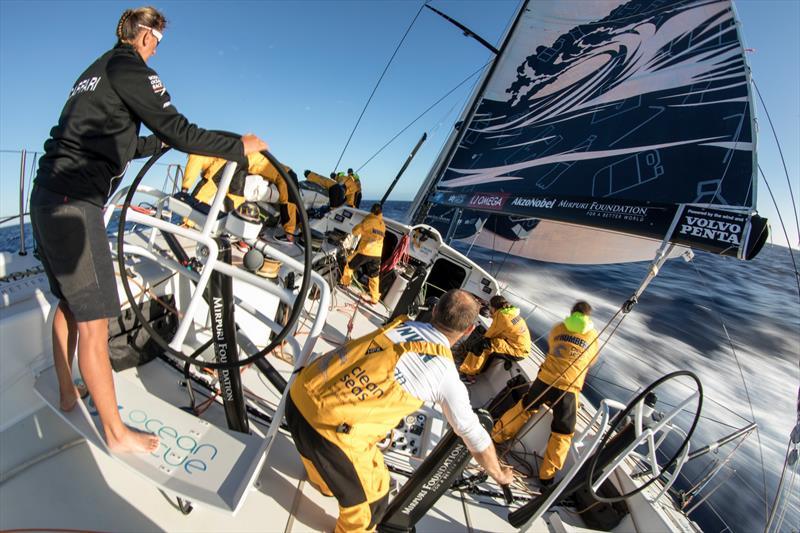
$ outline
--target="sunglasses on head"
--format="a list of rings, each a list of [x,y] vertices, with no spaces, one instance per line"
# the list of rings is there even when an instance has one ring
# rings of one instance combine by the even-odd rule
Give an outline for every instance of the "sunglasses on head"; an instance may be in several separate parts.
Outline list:
[[[149,30],[152,35],[156,38],[157,42],[159,45],[163,37],[163,35],[160,31],[148,26],[142,24],[138,24],[139,27]]]

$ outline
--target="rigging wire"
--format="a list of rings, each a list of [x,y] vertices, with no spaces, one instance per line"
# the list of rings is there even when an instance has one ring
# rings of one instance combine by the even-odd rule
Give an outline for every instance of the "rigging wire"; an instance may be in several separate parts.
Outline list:
[[[700,494],[711,481],[719,472],[724,467],[726,467],[740,447],[747,440],[748,434],[742,436],[738,443],[737,443],[720,464],[718,459],[710,463],[711,467],[708,472],[703,475],[696,483],[683,493],[682,503],[681,507],[685,509],[692,501],[696,495]],[[732,475],[735,474],[735,469]],[[707,497],[711,495],[709,493]]]
[[[514,297],[527,303],[533,307],[531,313],[535,312],[537,308],[548,314],[558,319],[562,316],[561,315],[522,296],[512,290],[508,286],[502,289],[502,292],[513,295]],[[724,404],[706,395],[705,399],[744,421],[749,423],[754,421],[748,419]],[[646,365],[650,366],[652,362],[647,360],[631,351],[616,347],[616,352],[623,356],[633,358]],[[607,381],[598,377],[600,366],[595,371],[587,373],[587,379],[598,379],[602,381]],[[738,430],[740,427],[727,424],[719,420],[714,420],[719,423]],[[631,391],[633,390],[609,381],[608,382],[626,390]],[[546,337],[546,333],[534,340],[538,340]],[[601,363],[605,364],[605,358]]]
[[[756,422],[754,411],[749,391],[740,361],[733,342],[729,334],[726,326],[722,318],[722,311],[718,313],[711,313],[719,320],[724,332],[740,374],[752,419],[751,422]],[[756,425],[755,431],[758,443],[759,454],[761,466],[765,506],[767,506],[768,498],[767,491],[766,468],[765,470],[763,446],[759,429]],[[694,261],[690,261],[709,299],[714,303],[715,307],[723,308],[717,302],[701,274]],[[769,515],[769,507],[765,507],[765,517]]]
[[[587,381],[586,386],[600,393],[600,389],[588,382],[589,379],[593,380],[598,380],[609,384],[631,393],[635,393],[639,391],[626,387],[616,382],[602,378],[596,375],[591,373],[587,375]],[[742,429],[738,426],[732,425],[715,418],[701,414],[700,418],[713,422],[732,429]],[[659,404],[674,408],[678,405],[671,404],[659,398]],[[683,407],[682,412],[690,413],[692,411]]]
[[[792,189],[791,182],[784,156],[782,150],[780,142],[766,105],[758,87],[754,79],[751,78],[751,82],[755,89],[768,120],[770,126],[776,143],[783,166],[789,189],[791,202],[794,212],[796,228],[798,235],[798,242],[800,242],[800,221],[798,218],[797,208],[794,201],[794,194]],[[763,174],[759,164],[759,171]]]
[[[783,503],[783,508],[780,516],[776,524],[775,530],[780,531],[782,527],[784,520],[786,512],[789,507],[789,499],[793,493],[794,495],[793,489],[796,478],[800,464],[797,466],[795,466],[789,486],[788,490],[786,492],[787,495]]]
[[[346,150],[355,132],[358,127],[363,116],[387,71],[392,62],[404,41],[423,9],[426,3],[423,3],[414,17],[390,58],[371,93],[354,126],[340,155],[334,168],[334,172],[336,172]]]
[[[759,164],[758,169],[771,197],[777,213],[784,235],[787,240],[788,249],[792,262],[796,280],[798,287],[798,296],[800,296],[800,275],[791,245],[789,240],[787,231],[781,215],[774,195],[763,171]]]
[[[794,276],[798,286],[798,295],[800,298],[800,274],[798,271],[797,265],[788,235],[785,224],[782,217],[776,200],[763,170],[759,164],[758,169],[770,195],[777,213],[785,238],[786,238],[789,252],[792,262],[795,276]],[[774,499],[772,501],[772,508],[767,507],[767,514],[765,528],[765,533],[768,533],[770,526],[778,505],[782,487],[785,479],[786,471],[786,467],[788,459],[788,455],[792,445],[791,438],[787,448],[786,459],[780,476]],[[766,492],[766,478],[765,480],[765,494]],[[794,205],[793,197],[792,199],[792,204]]]
[[[357,173],[362,169],[403,133],[432,109],[471,79],[487,67],[493,60],[490,60],[472,73],[464,79],[458,84],[432,104],[421,113],[387,142],[356,170]],[[451,113],[449,110],[447,114]]]
[[[769,533],[771,522],[777,509],[785,478],[786,470],[789,461],[789,457],[793,444],[791,439],[787,445],[784,463],[782,469],[775,495],[772,501],[771,511],[768,513],[766,526],[765,527],[765,533]]]

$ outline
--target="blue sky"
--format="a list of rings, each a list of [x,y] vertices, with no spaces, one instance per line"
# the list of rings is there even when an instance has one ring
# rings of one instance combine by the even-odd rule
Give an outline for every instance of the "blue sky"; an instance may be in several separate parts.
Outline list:
[[[256,132],[266,140],[277,157],[299,171],[307,168],[326,173],[333,168],[380,73],[422,2],[412,1],[262,2],[161,1],[153,4],[165,13],[169,21],[164,40],[150,64],[160,74],[177,108],[193,121],[206,128]],[[114,30],[122,10],[136,4],[116,2],[51,2],[0,0],[0,150],[40,150],[58,116],[66,95],[79,74],[115,42]],[[426,9],[419,17],[385,77],[341,161],[340,168],[359,167],[401,128],[490,59],[489,52]],[[800,3],[796,0],[743,0],[736,3],[743,29],[754,77],[766,101],[781,142],[797,203],[800,131]],[[390,198],[411,199],[424,179],[472,87],[473,78],[416,123],[361,171],[366,198],[379,198],[424,130],[430,136]],[[494,44],[499,41],[517,6],[517,0],[467,1],[433,0],[432,5],[458,19]],[[759,161],[778,201],[793,247],[799,242],[787,182],[765,114],[760,113]],[[16,213],[19,155],[0,152],[0,217]],[[786,244],[766,186],[759,184],[759,211],[773,222],[773,242]],[[153,184],[163,182],[165,170],[163,166],[149,178]],[[161,160],[182,163],[185,157],[176,153]]]

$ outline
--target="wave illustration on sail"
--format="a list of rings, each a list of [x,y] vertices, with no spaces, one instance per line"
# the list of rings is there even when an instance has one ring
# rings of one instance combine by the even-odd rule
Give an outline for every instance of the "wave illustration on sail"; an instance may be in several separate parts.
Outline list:
[[[477,231],[490,232],[498,224],[489,217],[539,218],[562,223],[563,231],[570,231],[564,223],[633,235],[639,240],[664,240],[743,258],[752,258],[766,239],[766,221],[756,215],[755,143],[748,69],[730,0],[634,0],[626,2],[538,2],[528,5],[478,103],[454,153],[435,186],[429,219],[453,238],[471,238]],[[446,208],[473,209],[483,223],[445,229],[438,219]],[[496,235],[509,240],[534,239],[549,224],[543,224],[509,236],[508,231]],[[521,246],[513,253],[533,257],[534,246]],[[499,226],[519,227],[510,219]]]

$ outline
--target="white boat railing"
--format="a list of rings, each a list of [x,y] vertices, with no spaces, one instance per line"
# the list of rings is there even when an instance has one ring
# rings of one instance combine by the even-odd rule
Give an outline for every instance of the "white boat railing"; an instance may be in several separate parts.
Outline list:
[[[192,279],[196,284],[194,292],[172,340],[169,344],[172,349],[181,350],[197,311],[204,300],[203,293],[213,270],[263,290],[275,296],[287,305],[295,304],[295,294],[245,269],[232,266],[218,259],[218,246],[213,235],[220,231],[217,217],[222,208],[225,195],[235,170],[235,164],[228,162],[221,178],[216,196],[200,230],[176,225],[160,217],[163,208],[172,196],[154,188],[139,185],[136,192],[155,197],[156,217],[133,209],[129,210],[126,219],[134,223],[191,240],[207,248],[202,274],[187,269],[174,260],[165,257],[154,248],[154,231],[148,239],[147,247],[126,245],[124,253],[146,257],[169,269]],[[309,274],[312,282],[319,291],[319,300],[316,314],[313,319],[309,334],[295,357],[294,366],[296,370],[306,365],[311,357],[313,349],[325,325],[331,302],[330,286],[320,274],[312,270]],[[293,372],[279,402],[273,419],[279,423],[272,423],[265,437],[266,443],[264,455],[268,455],[277,434],[284,411],[288,392],[296,372]],[[305,276],[303,264],[287,254],[270,246],[263,241],[253,241],[253,245],[261,251],[283,262],[284,266]],[[111,200],[104,216],[106,225],[110,222],[113,212],[113,208],[130,189],[126,187],[119,190]],[[275,321],[264,321],[265,325],[274,331]],[[297,339],[293,338],[293,346],[298,346]]]

